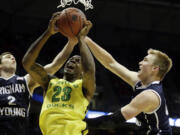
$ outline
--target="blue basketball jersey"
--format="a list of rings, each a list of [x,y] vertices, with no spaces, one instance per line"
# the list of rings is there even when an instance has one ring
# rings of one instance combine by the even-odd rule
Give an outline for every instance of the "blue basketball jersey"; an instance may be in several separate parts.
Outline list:
[[[163,92],[163,90],[161,82],[157,81],[154,81],[145,88],[143,87],[142,86],[141,82],[138,82],[135,86],[135,90],[133,94],[133,97],[137,96],[139,94],[144,91],[148,90],[152,90],[158,96],[160,100],[160,105],[157,109],[152,112],[148,113],[140,113],[137,117],[136,115],[137,121],[137,125],[141,126],[144,130],[146,133],[146,135],[170,135],[172,134],[170,125],[169,124],[169,116],[167,107],[165,98]]]
[[[0,133],[3,135],[26,135],[27,124],[29,112],[30,104],[30,93],[25,79],[26,78],[15,75],[8,79],[7,79],[0,77]]]

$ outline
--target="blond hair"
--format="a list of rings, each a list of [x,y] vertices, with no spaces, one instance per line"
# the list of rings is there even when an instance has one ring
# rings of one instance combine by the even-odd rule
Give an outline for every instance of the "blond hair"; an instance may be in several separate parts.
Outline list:
[[[158,75],[161,79],[161,81],[170,70],[172,67],[172,59],[166,54],[165,53],[158,50],[152,49],[151,48],[148,50],[148,54],[151,54],[156,56],[156,58],[153,64],[157,66],[159,66],[159,71]]]

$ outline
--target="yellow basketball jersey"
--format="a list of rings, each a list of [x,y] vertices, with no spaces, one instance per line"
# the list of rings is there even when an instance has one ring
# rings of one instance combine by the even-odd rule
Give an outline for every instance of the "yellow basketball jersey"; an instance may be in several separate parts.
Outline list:
[[[54,78],[56,79],[51,79],[49,83],[48,89],[44,98],[44,100],[41,111],[40,118],[40,127],[43,134],[44,135],[84,135],[88,133],[82,133],[82,131],[86,129],[86,124],[83,120],[86,114],[87,107],[89,103],[89,102],[84,96],[82,90],[82,80],[77,80],[73,82],[69,82],[63,79],[62,79]]]

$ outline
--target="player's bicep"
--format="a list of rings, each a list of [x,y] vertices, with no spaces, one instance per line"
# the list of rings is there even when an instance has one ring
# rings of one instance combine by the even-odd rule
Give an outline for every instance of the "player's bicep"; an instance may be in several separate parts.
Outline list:
[[[42,66],[39,64],[36,63],[32,65],[28,70],[28,72],[31,76],[33,80],[31,81],[34,81],[38,83],[44,88],[46,88],[48,84],[49,80],[49,77],[43,66]]]
[[[84,72],[83,79],[83,89],[84,87],[86,91],[86,95],[85,95],[89,101],[90,101],[94,94],[96,88],[95,77],[95,73],[89,72],[85,73]]]
[[[142,112],[146,112],[146,109],[147,111],[150,107],[152,103],[150,97],[145,94],[147,93],[143,92],[141,93],[134,98],[129,104],[123,107],[122,107],[121,111],[123,115],[126,119],[127,120],[132,118],[136,116]]]
[[[33,94],[34,89],[38,87],[39,86],[40,86],[38,83],[34,81],[34,79],[29,75],[31,74],[26,74],[25,77],[27,84],[31,94]]]

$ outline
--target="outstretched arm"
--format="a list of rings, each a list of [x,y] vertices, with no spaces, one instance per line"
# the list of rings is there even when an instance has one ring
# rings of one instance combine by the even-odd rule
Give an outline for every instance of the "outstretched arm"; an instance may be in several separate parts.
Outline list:
[[[142,112],[147,113],[152,112],[158,108],[160,104],[160,99],[158,95],[151,90],[147,90],[149,91],[145,91],[136,96],[131,102],[117,111],[109,115],[97,117],[98,118],[86,119],[86,123],[87,122],[89,128],[100,129],[111,129],[120,127],[121,124],[127,120],[128,120],[136,116]]]
[[[95,82],[95,65],[93,57],[91,53],[84,40],[85,36],[87,35],[89,31],[92,26],[92,23],[89,21],[87,21],[86,24],[86,26],[82,29],[78,35],[79,46],[81,58],[82,60],[83,76],[83,89],[84,87],[87,91],[86,97],[90,102],[90,100],[92,97],[94,93],[96,85]]]
[[[134,87],[135,83],[138,81],[137,72],[135,72],[131,71],[122,65],[117,62],[112,56],[111,54],[106,51],[106,50],[101,47],[91,39],[88,37],[86,37],[85,40],[88,46],[92,52],[93,54],[102,65],[118,76],[126,82],[133,87]]]

